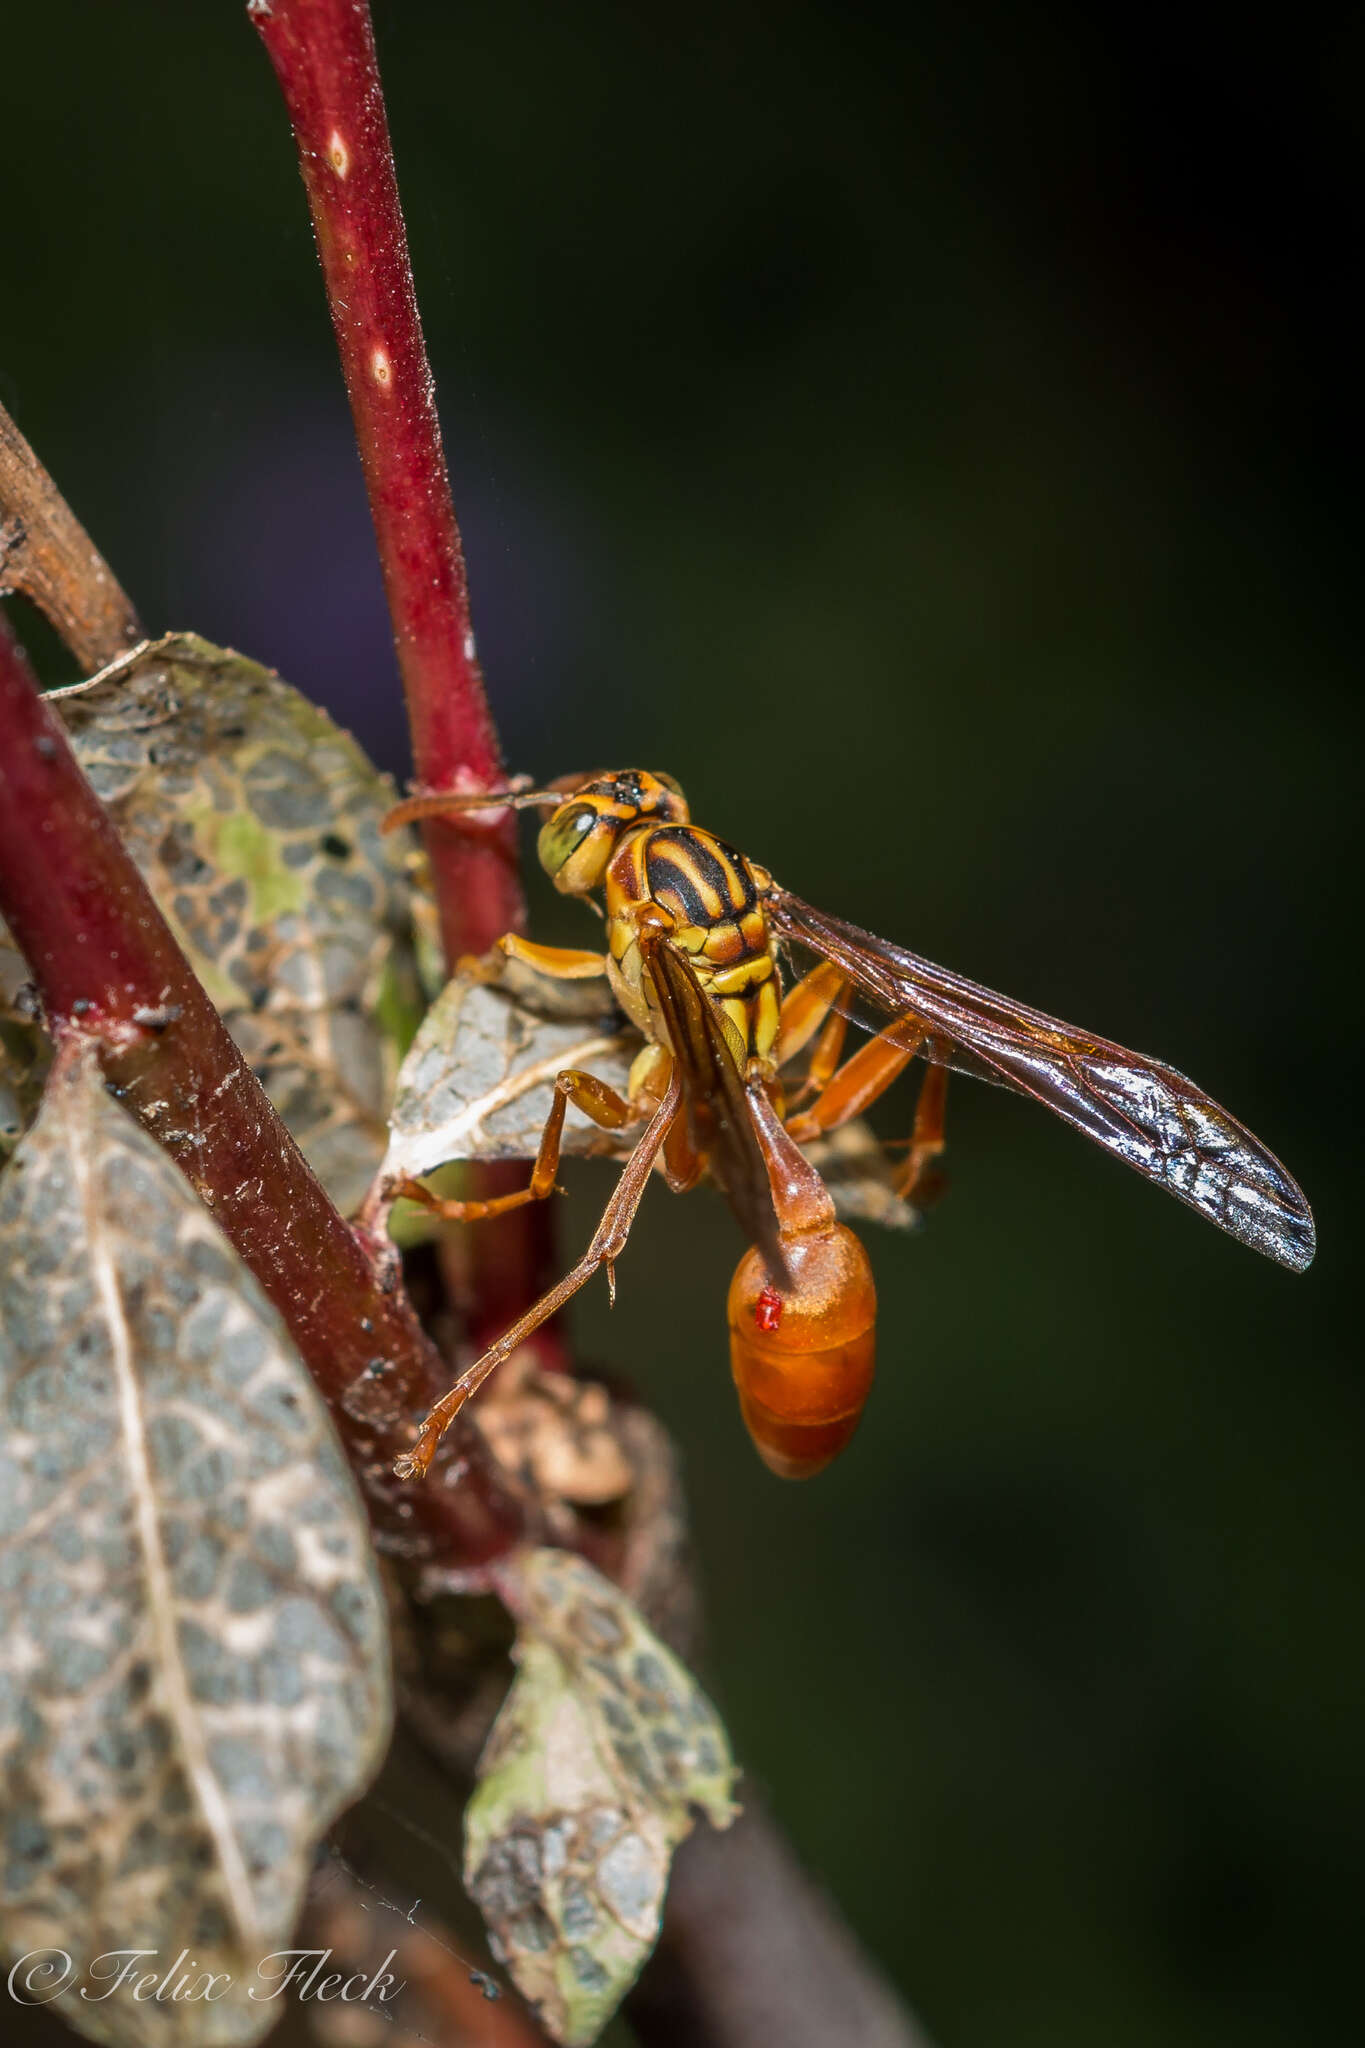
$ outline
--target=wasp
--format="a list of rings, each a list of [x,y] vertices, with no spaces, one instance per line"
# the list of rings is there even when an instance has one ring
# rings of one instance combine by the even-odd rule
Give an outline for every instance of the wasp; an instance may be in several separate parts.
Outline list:
[[[447,812],[549,806],[537,843],[540,863],[563,895],[604,898],[606,951],[551,947],[508,934],[500,949],[550,978],[606,977],[617,1002],[644,1038],[623,1096],[584,1070],[560,1072],[528,1187],[480,1202],[441,1201],[414,1181],[401,1189],[447,1217],[474,1222],[551,1193],[568,1102],[610,1132],[643,1125],[587,1252],[457,1380],[423,1420],[414,1448],[395,1465],[400,1477],[422,1476],[443,1430],[493,1370],[603,1266],[614,1296],[614,1267],[653,1169],[680,1191],[708,1172],[723,1190],[749,1241],[727,1295],[731,1364],[743,1418],[760,1456],[780,1477],[805,1478],[825,1467],[851,1438],[873,1383],[876,1296],[868,1257],[801,1148],[863,1113],[917,1056],[926,1063],[899,1191],[909,1197],[924,1185],[943,1146],[946,1075],[956,1069],[1027,1095],[1245,1244],[1298,1272],[1311,1262],[1316,1242],[1310,1206],[1282,1164],[1242,1125],[1179,1072],[992,991],[805,903],[749,858],[692,820],[682,789],[670,775],[630,769],[492,796],[420,796],[398,806],[385,825]],[[847,1024],[858,1008],[872,1012],[871,1034],[845,1058]],[[785,987],[782,963],[794,953],[814,963]],[[802,1054],[799,1083],[789,1101],[786,1078]]]

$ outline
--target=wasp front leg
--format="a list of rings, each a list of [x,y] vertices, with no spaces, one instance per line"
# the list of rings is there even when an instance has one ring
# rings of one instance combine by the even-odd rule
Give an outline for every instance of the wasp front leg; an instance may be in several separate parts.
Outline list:
[[[458,963],[459,972],[483,983],[497,983],[503,971],[498,955],[523,963],[536,974],[552,980],[576,980],[605,977],[608,970],[606,955],[593,950],[552,946],[528,940],[515,933],[507,933],[498,939],[488,955],[464,955]]]
[[[679,1112],[682,1096],[681,1078],[676,1069],[671,1072],[665,1092],[629,1158],[587,1250],[574,1267],[511,1326],[507,1332],[452,1384],[423,1420],[413,1449],[396,1460],[393,1469],[400,1479],[420,1478],[427,1472],[441,1435],[494,1369],[567,1302],[603,1264],[610,1274],[626,1242],[634,1216],[660,1151]]]
[[[528,940],[515,933],[506,933],[495,943],[504,955],[522,962],[541,974],[555,980],[575,980],[607,976],[608,967],[606,955],[592,950],[551,946]]]

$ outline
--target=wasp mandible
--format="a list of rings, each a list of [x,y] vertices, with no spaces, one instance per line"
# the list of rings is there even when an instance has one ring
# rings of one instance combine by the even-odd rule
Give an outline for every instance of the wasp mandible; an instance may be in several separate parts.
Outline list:
[[[1239,1240],[1298,1272],[1316,1248],[1311,1210],[1293,1177],[1247,1129],[1178,1072],[1000,995],[808,905],[719,837],[692,822],[681,788],[669,775],[629,769],[503,795],[414,797],[391,813],[385,829],[418,817],[462,811],[551,806],[538,838],[539,860],[561,894],[605,897],[606,952],[550,947],[507,934],[500,948],[550,978],[603,977],[644,1040],[623,1096],[584,1070],[561,1072],[528,1187],[484,1202],[441,1201],[413,1181],[401,1189],[447,1217],[472,1222],[548,1196],[553,1187],[567,1102],[611,1132],[644,1124],[584,1257],[461,1376],[423,1420],[414,1448],[394,1467],[403,1478],[423,1475],[444,1429],[491,1372],[603,1265],[609,1280],[654,1167],[677,1191],[711,1171],[751,1243],[729,1286],[731,1366],[744,1420],[763,1460],[782,1477],[808,1477],[830,1463],[851,1437],[873,1381],[875,1293],[868,1257],[800,1148],[864,1112],[918,1055],[926,1064],[899,1192],[913,1196],[943,1147],[947,1070],[957,1069],[1028,1095]],[[884,1022],[845,1059],[845,1032],[857,999]],[[815,963],[783,992],[783,953],[809,953]],[[783,1074],[805,1053],[801,1085],[788,1102]]]

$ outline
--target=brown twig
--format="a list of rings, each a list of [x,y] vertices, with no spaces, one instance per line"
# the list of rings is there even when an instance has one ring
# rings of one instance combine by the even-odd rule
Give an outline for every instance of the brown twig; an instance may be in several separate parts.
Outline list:
[[[417,781],[427,791],[497,790],[506,779],[475,648],[462,546],[454,511],[415,293],[368,7],[364,0],[249,0],[248,10],[274,67],[291,122],[360,451],[409,713]],[[488,831],[437,817],[425,825],[448,962],[481,951],[525,918],[510,814]]]
[[[133,606],[6,410],[0,404],[0,595],[22,593],[42,611],[87,672],[102,668],[144,637]]]
[[[699,1826],[675,1854],[659,1945],[626,2003],[626,2012],[639,2038],[653,2048],[772,2048],[930,2048],[928,2042],[827,1900],[807,1875],[778,1829],[746,1786],[743,1814],[724,1834]]]
[[[411,1442],[411,1420],[442,1390],[449,1370],[414,1316],[393,1272],[371,1257],[331,1203],[233,1043],[76,760],[63,727],[33,686],[31,672],[8,633],[0,637],[0,908],[28,962],[56,1038],[82,1034],[98,1042],[106,1075],[134,1114],[176,1160],[282,1315],[305,1361],[332,1409],[367,1498],[376,1530],[389,1548],[448,1569],[475,1565],[526,1534],[525,1511],[495,1476],[477,1431],[466,1423],[446,1462],[423,1489],[401,1489],[388,1467]]]
[[[310,1888],[298,1939],[304,1947],[330,1950],[330,1966],[344,1975],[381,1976],[379,1989],[369,2000],[344,2008],[344,2024],[337,2024],[337,2008],[314,2002],[306,2010],[320,2041],[358,2048],[392,2041],[394,2025],[424,2041],[477,2044],[477,2048],[549,2048],[548,2039],[518,2000],[460,1953],[451,1932],[422,1900],[422,1918],[401,1902],[399,1887],[386,1880],[374,1884],[334,1848],[331,1857],[319,1869]]]

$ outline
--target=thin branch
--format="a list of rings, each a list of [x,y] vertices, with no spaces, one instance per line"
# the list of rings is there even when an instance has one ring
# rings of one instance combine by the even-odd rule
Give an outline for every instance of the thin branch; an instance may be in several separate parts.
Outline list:
[[[335,1417],[382,1542],[400,1555],[451,1570],[478,1564],[527,1534],[524,1510],[497,1478],[476,1428],[466,1423],[444,1464],[422,1488],[404,1489],[390,1476],[390,1463],[410,1446],[412,1419],[443,1389],[449,1369],[416,1320],[392,1268],[374,1258],[336,1211],[229,1036],[75,758],[60,720],[36,691],[28,667],[8,633],[0,637],[0,909],[31,968],[54,1036],[85,1034],[99,1043],[105,1074],[131,1111],[175,1159],[276,1306]]]
[[[361,456],[410,719],[417,783],[428,791],[499,789],[506,778],[475,648],[465,569],[412,277],[368,5],[362,0],[248,0],[248,10],[274,67],[291,122]],[[434,818],[425,827],[449,965],[465,952],[481,952],[525,917],[510,813],[489,830]]]
[[[0,595],[17,591],[39,607],[88,673],[103,667],[145,637],[133,606],[6,410],[0,404]]]
[[[332,1856],[315,1871],[298,1937],[304,1947],[330,1950],[337,1971],[372,1976],[386,1966],[399,1987],[391,2010],[365,2001],[348,2009],[347,2043],[356,2048],[393,2040],[392,2026],[420,2041],[478,2044],[478,2048],[551,2048],[548,2039],[518,2000],[481,1969],[462,1956],[450,1932],[425,1901],[403,1900],[402,1889],[387,1878],[373,1883],[332,1845]],[[316,2036],[325,2042],[335,2039],[332,2029],[317,2025]],[[328,2010],[313,2003],[307,2010],[314,2019]]]
[[[774,1822],[745,1786],[743,1813],[723,1834],[700,1825],[675,1853],[659,1945],[625,2004],[626,2015],[645,2048],[771,2048],[833,2048],[931,2048],[929,2043],[827,1899],[806,1874]]]

